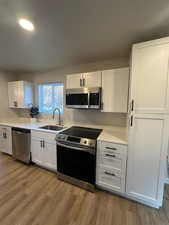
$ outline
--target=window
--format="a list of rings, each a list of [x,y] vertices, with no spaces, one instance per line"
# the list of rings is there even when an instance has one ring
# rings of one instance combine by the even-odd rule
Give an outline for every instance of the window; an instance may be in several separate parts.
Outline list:
[[[62,114],[63,112],[63,95],[64,85],[61,83],[51,83],[49,84],[43,84],[39,85],[38,89],[39,101],[39,110],[41,113],[50,114],[51,114],[56,107],[58,107],[61,111]],[[56,112],[57,114],[57,111]]]

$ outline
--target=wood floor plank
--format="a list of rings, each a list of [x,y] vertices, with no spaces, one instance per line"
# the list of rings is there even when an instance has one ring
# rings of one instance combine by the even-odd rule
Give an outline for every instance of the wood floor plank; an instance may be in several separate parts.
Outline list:
[[[169,225],[169,185],[165,186],[164,205],[159,210],[151,208],[127,199],[98,190],[93,194],[82,189],[62,181],[58,180],[56,174],[33,165],[28,166],[20,162],[16,161],[10,156],[0,153],[0,225]]]

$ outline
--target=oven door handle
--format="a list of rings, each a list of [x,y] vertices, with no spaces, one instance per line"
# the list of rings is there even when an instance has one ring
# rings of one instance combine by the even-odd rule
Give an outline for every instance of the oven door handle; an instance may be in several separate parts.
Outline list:
[[[68,145],[63,144],[59,142],[56,142],[58,146],[69,148],[75,150],[77,150],[87,152],[94,155],[95,153],[96,152],[92,150],[94,149],[86,149],[78,147],[76,147]]]

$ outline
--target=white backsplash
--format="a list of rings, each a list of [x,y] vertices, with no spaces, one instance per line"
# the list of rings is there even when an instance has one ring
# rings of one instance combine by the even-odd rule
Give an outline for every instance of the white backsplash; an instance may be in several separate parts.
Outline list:
[[[98,125],[115,126],[115,127],[119,126],[120,127],[126,127],[126,124],[127,114],[123,113],[103,113],[97,110],[87,110],[69,109],[65,108],[65,111],[63,116],[62,114],[62,119],[64,124],[71,123],[78,123],[85,124]],[[28,120],[30,119],[29,112],[30,111],[24,109],[20,110],[19,111],[19,116],[20,120],[24,120],[24,118]],[[37,117],[39,121],[40,120],[51,121],[53,120],[52,115],[49,115],[41,114]],[[58,116],[56,113],[55,118],[56,123],[58,123]]]

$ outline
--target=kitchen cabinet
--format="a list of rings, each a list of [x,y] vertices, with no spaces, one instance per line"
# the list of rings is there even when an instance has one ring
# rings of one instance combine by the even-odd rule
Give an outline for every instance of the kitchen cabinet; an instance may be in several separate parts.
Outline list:
[[[77,88],[81,88],[82,86],[82,84],[83,74],[76,74],[72,75],[68,75],[66,81],[66,88],[68,89]]]
[[[30,106],[33,102],[33,87],[31,83],[26,81],[15,81],[13,82],[8,82],[8,91],[9,107],[12,108],[29,108]]]
[[[57,163],[56,156],[57,158],[56,149],[56,143],[55,138],[56,134],[52,133],[42,132],[36,131],[32,131],[31,134],[31,147],[32,161],[37,164],[39,165],[55,171],[57,170]]]
[[[97,72],[92,72],[80,74],[68,75],[67,78],[66,83],[66,87],[67,89],[76,88],[82,88],[86,87],[87,88],[97,87],[101,87],[101,71],[95,71]]]
[[[135,44],[132,50],[131,67],[129,116],[128,158],[127,169],[127,179],[126,194],[131,198],[142,203],[158,208],[162,206],[166,166],[166,160],[168,144],[169,123],[168,106],[168,70],[169,48],[168,49],[169,38],[166,38],[158,40]]]
[[[8,154],[12,155],[12,138],[11,131],[11,127],[1,126],[0,127],[0,151]]]
[[[169,38],[167,39],[162,39],[143,43],[137,44],[133,46],[132,54],[131,79],[131,100],[133,100],[134,108],[135,113],[169,113],[169,101],[168,96],[169,90],[168,85],[169,87],[169,75],[168,71],[169,51]]]
[[[121,193],[121,194],[125,193],[126,176],[126,172],[127,152],[127,146],[125,145],[115,144],[110,142],[98,141],[97,146],[96,175],[96,183],[100,188],[113,192]]]
[[[118,69],[106,70],[102,71],[102,97],[103,107],[102,112],[116,112],[127,113],[128,99],[129,78],[129,68],[120,68]]]
[[[153,115],[137,115],[139,114],[133,116],[133,125],[129,131],[129,141],[128,166],[127,189],[127,194],[141,201],[144,201],[148,203],[153,206],[158,206],[162,204],[163,194],[163,190],[165,171],[165,160],[167,145],[167,135],[168,131],[166,118],[161,116],[158,117]]]
[[[92,88],[93,87],[101,87],[102,76],[101,75],[101,71],[96,71],[94,72],[84,73],[83,80],[84,87]]]

